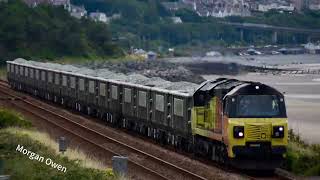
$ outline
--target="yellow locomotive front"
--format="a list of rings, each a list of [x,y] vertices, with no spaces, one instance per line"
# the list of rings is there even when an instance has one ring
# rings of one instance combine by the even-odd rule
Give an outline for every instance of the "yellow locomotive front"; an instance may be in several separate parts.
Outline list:
[[[208,81],[202,84],[198,90],[194,93],[194,106],[192,112],[192,132],[196,148],[196,152],[220,162],[230,162],[237,167],[247,169],[273,169],[279,167],[285,156],[288,140],[288,123],[284,98],[283,94],[270,86],[256,82],[252,82],[221,78],[213,81]]]
[[[285,155],[288,142],[288,122],[287,118],[284,98],[282,94],[267,86],[263,85],[251,85],[240,91],[226,96],[225,103],[226,101],[224,117],[226,118],[226,140],[228,155],[232,163],[237,165],[239,167],[247,169],[271,169],[279,167]]]

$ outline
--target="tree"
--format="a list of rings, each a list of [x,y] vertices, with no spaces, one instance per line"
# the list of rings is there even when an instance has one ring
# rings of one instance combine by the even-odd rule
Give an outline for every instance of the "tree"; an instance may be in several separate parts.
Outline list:
[[[87,20],[79,20],[72,17],[61,7],[55,7],[43,5],[38,6],[35,8],[30,8],[19,0],[13,0],[6,3],[0,3],[0,59],[5,59],[9,60],[18,57],[39,58],[53,59],[58,57],[67,56],[83,56],[87,57],[91,55],[96,56],[109,56],[114,54],[120,52],[116,46],[111,40],[111,34],[108,30],[106,24],[97,23]]]

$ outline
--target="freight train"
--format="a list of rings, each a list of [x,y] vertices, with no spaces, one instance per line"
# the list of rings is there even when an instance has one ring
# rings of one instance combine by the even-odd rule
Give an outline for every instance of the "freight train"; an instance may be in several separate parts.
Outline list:
[[[284,95],[270,86],[257,82],[242,81],[234,79],[221,78],[204,82],[195,89],[192,93],[165,89],[86,75],[79,73],[71,72],[24,63],[17,61],[7,61],[8,82],[13,89],[25,92],[40,98],[57,103],[72,109],[100,118],[108,124],[132,130],[151,138],[163,144],[171,145],[177,149],[193,153],[221,163],[227,163],[239,168],[250,169],[266,169],[271,170],[279,166],[285,157],[288,140],[288,124]]]

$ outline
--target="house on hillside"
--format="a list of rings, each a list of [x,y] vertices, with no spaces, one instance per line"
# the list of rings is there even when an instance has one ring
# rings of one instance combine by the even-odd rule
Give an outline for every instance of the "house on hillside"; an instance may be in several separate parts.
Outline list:
[[[211,16],[216,17],[237,16],[249,16],[251,15],[249,3],[248,3],[243,0],[182,0],[178,3],[182,3],[188,6],[200,16],[208,17]]]
[[[110,18],[110,20],[114,20],[119,19],[121,18],[121,14],[113,14]]]
[[[62,6],[66,7],[66,6],[70,5],[70,0],[23,0],[27,5],[31,7],[35,7],[41,4],[46,4],[54,6]]]
[[[40,4],[49,4],[49,0],[22,0],[30,7],[35,7],[39,5]]]
[[[106,15],[105,13],[97,12],[92,12],[94,13],[90,13],[89,17],[93,20],[97,22],[108,23],[110,20]]]
[[[80,18],[87,16],[87,12],[85,8],[83,7],[85,6],[77,6],[70,4],[67,8],[66,6],[66,10],[68,10],[68,11],[72,17],[74,17],[78,19],[82,19]]]
[[[188,9],[192,10],[193,9],[192,5],[184,3],[185,2],[179,1],[177,2],[163,2],[161,3],[163,7],[167,10],[172,12],[177,11],[181,9]]]
[[[71,0],[50,0],[50,4],[56,6],[65,6],[71,4],[70,1]]]
[[[312,10],[320,10],[320,0],[310,0],[309,3],[309,9]]]
[[[179,17],[171,17],[172,22],[175,24],[179,24],[183,23],[182,19]]]
[[[277,2],[273,2],[275,3],[267,4],[259,4],[258,7],[258,11],[265,12],[266,12],[273,9],[278,10],[287,11],[291,11],[291,12],[295,10],[295,8],[293,4],[281,4]]]
[[[40,4],[46,4],[54,6],[63,6],[65,10],[67,10],[70,14],[72,16],[78,19],[82,19],[81,18],[86,16],[87,14],[87,12],[84,6],[78,6],[71,4],[70,0],[23,0],[27,5],[31,7],[35,7],[39,5]]]

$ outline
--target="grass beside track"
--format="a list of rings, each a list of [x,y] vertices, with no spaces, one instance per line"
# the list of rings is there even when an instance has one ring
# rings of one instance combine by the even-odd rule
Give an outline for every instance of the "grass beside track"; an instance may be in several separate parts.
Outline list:
[[[12,110],[6,109],[0,109],[0,128],[15,127],[28,128],[32,127],[32,126],[31,122],[26,120],[22,115]]]
[[[296,174],[304,176],[320,176],[320,145],[311,145],[304,142],[299,135],[294,134],[292,130],[290,130],[289,133],[289,143],[287,156],[286,169]]]
[[[63,155],[59,154],[58,149],[58,144],[46,134],[37,131],[31,127],[31,123],[23,118],[22,116],[13,111],[5,109],[0,109],[0,122],[1,126],[0,131],[0,157],[4,162],[4,174],[9,174],[13,180],[53,179],[80,180],[91,180],[95,179],[100,180],[107,180],[120,179],[114,175],[111,169],[107,169],[104,165],[97,160],[87,156],[79,150],[74,149],[70,149]],[[40,162],[34,159],[33,160],[29,159],[27,155],[24,155],[16,150],[18,144],[22,145],[26,149],[43,156],[45,160],[48,158],[52,159],[56,163],[68,168],[66,172],[62,172],[48,166],[44,162]],[[11,118],[11,122],[7,120]],[[10,127],[12,126],[18,126],[16,127]]]
[[[6,80],[7,71],[6,70],[6,66],[0,66],[0,79],[5,80]]]

